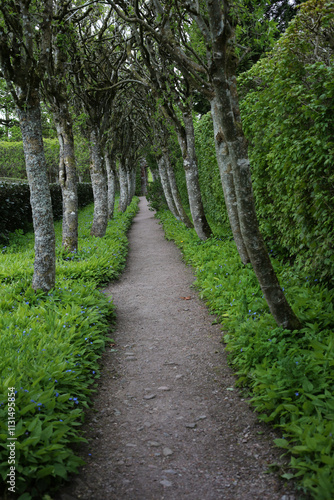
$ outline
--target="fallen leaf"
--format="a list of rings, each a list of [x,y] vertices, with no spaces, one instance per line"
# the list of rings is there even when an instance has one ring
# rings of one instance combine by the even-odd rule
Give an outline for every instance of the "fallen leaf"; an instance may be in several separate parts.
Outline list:
[[[179,297],[183,300],[190,300],[193,298],[190,296],[186,296],[188,297]]]

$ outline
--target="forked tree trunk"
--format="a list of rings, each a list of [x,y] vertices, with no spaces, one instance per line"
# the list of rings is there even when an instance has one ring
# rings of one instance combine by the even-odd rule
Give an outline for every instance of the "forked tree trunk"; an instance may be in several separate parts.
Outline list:
[[[193,122],[190,109],[183,112],[183,118],[185,127],[184,134],[178,130],[177,132],[179,145],[180,145],[183,158],[183,164],[185,172],[186,182],[189,200],[190,209],[195,230],[200,239],[205,240],[211,235],[211,230],[207,221],[204,211],[200,189],[198,175],[198,167],[195,149],[195,140]]]
[[[119,211],[124,212],[125,212],[126,209],[128,205],[128,191],[127,178],[127,174],[125,164],[123,159],[120,160],[119,169],[119,176],[120,190],[119,207]]]
[[[211,102],[211,109],[213,120],[216,155],[222,185],[224,194],[225,203],[230,224],[233,235],[241,261],[245,264],[249,263],[250,261],[246,247],[241,232],[235,188],[231,160],[228,149],[221,126],[223,118],[223,109],[215,97]]]
[[[116,189],[116,171],[114,159],[106,147],[104,154],[107,177],[107,181],[108,187],[107,185],[108,197],[108,220],[113,218],[115,199]]]
[[[214,116],[214,120],[219,121],[225,138],[231,160],[241,233],[254,270],[271,312],[278,325],[290,330],[300,329],[301,324],[288,303],[277,278],[260,232],[256,213],[252,186],[247,144],[239,119],[238,100],[236,94],[235,75],[232,58],[228,54],[228,41],[233,36],[233,32],[227,32],[228,26],[226,22],[229,5],[228,1],[223,2],[223,12],[221,5],[221,0],[206,0],[210,21],[210,28],[213,45],[212,50],[211,76],[218,107],[214,106],[213,111],[214,115],[219,107],[223,111],[222,116]]]
[[[90,138],[90,170],[94,201],[94,211],[93,222],[90,235],[98,237],[102,237],[105,235],[108,222],[108,212],[107,189],[107,181],[104,166],[99,130],[95,127],[91,129]]]
[[[171,164],[168,153],[164,150],[163,155],[164,159],[168,178],[171,190],[172,195],[177,212],[182,222],[189,228],[193,228],[193,225],[184,209],[181,199],[176,180],[172,164]]]
[[[32,289],[37,290],[49,291],[55,284],[55,238],[51,198],[48,180],[48,176],[43,146],[39,94],[37,90],[30,89],[22,107],[18,108],[18,113],[22,135],[27,175],[30,188],[30,200],[32,211],[35,242],[35,247],[34,272],[32,282]]]
[[[59,182],[62,190],[63,206],[62,235],[62,244],[65,249],[70,252],[75,252],[78,247],[78,201],[77,186],[78,180],[75,161],[74,144],[72,125],[72,120],[66,105],[59,107],[59,111],[54,112],[54,116],[60,148],[59,163]]]
[[[174,202],[168,177],[165,161],[165,159],[163,155],[161,155],[157,160],[159,172],[161,183],[167,204],[168,208],[170,211],[174,216],[174,217],[178,217],[179,215]]]

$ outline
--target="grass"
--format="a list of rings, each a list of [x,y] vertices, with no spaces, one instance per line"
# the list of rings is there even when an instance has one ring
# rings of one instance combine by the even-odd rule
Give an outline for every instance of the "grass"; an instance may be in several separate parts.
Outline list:
[[[12,237],[10,246],[3,247],[0,256],[0,305],[2,312],[0,320],[0,350],[2,354],[0,364],[0,472],[4,482],[2,495],[7,495],[9,484],[4,483],[10,470],[10,450],[7,446],[8,438],[15,437],[15,458],[14,467],[16,498],[23,500],[48,498],[46,493],[53,493],[70,473],[75,472],[83,462],[74,452],[73,445],[83,440],[80,429],[99,371],[98,361],[110,338],[109,334],[114,315],[114,309],[111,298],[104,295],[97,287],[118,277],[125,266],[128,245],[126,233],[137,210],[138,199],[135,199],[124,214],[115,211],[115,218],[109,222],[106,236],[102,238],[91,237],[89,233],[92,220],[93,206],[86,207],[79,214],[79,252],[70,256],[63,253],[61,245],[61,222],[55,224],[57,243],[57,279],[55,288],[47,294],[36,293],[29,287],[33,270],[33,234],[17,231]]]
[[[270,313],[251,266],[242,265],[230,233],[226,230],[221,231],[220,238],[211,238],[203,243],[197,236],[194,230],[188,229],[167,211],[161,211],[157,214],[163,224],[166,238],[175,241],[182,251],[185,260],[193,265],[196,273],[195,285],[213,313],[219,315],[230,362],[238,376],[238,385],[247,387],[252,396],[252,401],[261,419],[272,424],[280,431],[281,437],[275,440],[275,444],[283,449],[290,457],[291,472],[283,474],[285,479],[297,478],[301,489],[317,500],[331,500],[334,496],[334,315],[333,307],[334,290],[328,290],[315,279],[310,282],[310,278],[273,258],[272,262],[283,289],[298,316],[303,321],[303,328],[298,334],[277,327]]]

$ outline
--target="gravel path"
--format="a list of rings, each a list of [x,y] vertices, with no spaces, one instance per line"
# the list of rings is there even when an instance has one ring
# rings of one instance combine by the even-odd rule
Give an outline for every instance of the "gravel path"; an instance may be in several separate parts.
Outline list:
[[[219,325],[212,325],[213,318],[190,285],[194,282],[193,271],[182,262],[180,252],[174,244],[165,240],[162,228],[147,207],[146,198],[141,198],[139,212],[129,233],[130,249],[127,268],[120,280],[110,285],[107,290],[113,297],[117,310],[117,320],[114,351],[109,348],[102,359],[103,369],[98,392],[94,398],[94,409],[88,412],[86,428],[89,445],[83,447],[81,454],[88,462],[69,488],[64,489],[58,500],[84,499],[89,500],[217,500],[221,499],[236,500],[292,500],[298,498],[274,473],[267,474],[268,464],[279,461],[280,452],[272,447],[273,432],[258,421],[248,404],[234,387],[235,378],[227,365]]]

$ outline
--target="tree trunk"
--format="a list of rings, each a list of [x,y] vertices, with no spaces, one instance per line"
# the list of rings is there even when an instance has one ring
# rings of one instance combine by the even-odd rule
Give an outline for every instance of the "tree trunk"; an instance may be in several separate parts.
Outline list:
[[[254,270],[271,312],[278,325],[290,330],[300,329],[301,325],[291,308],[281,288],[273,268],[260,231],[256,214],[252,186],[247,144],[239,119],[240,115],[236,90],[234,61],[227,49],[229,39],[233,37],[232,27],[227,24],[228,2],[224,2],[224,12],[221,11],[220,0],[206,0],[210,21],[210,26],[213,44],[212,51],[211,74],[216,100],[218,107],[214,106],[214,114],[219,107],[223,111],[220,124],[227,146],[231,160],[237,202],[241,233]],[[219,121],[219,117],[215,116],[215,120]]]
[[[195,230],[200,239],[205,240],[211,235],[211,230],[207,221],[204,211],[200,189],[198,175],[198,168],[195,150],[195,140],[192,116],[191,115],[191,110],[187,109],[183,114],[184,123],[185,127],[184,134],[177,130],[178,140],[180,145],[183,158],[183,164],[185,172],[187,189],[188,193],[190,209]]]
[[[34,89],[29,89],[29,93],[21,100],[25,103],[18,108],[18,113],[22,135],[27,175],[30,188],[30,200],[32,209],[33,223],[35,239],[35,249],[34,272],[32,282],[32,289],[37,290],[49,291],[55,284],[55,238],[51,197],[49,188],[47,168],[45,158],[43,146],[41,123],[40,102],[38,90]]]
[[[135,196],[136,190],[136,165],[131,171],[131,201],[134,196]]]
[[[158,176],[158,172],[154,170],[151,170],[152,182],[155,182],[156,181]]]
[[[103,162],[103,156],[101,147],[100,134],[98,129],[95,127],[91,129],[90,138],[90,155],[91,159],[90,164],[90,170],[94,201],[94,211],[93,222],[90,235],[98,237],[103,237],[105,234],[108,222],[108,212],[107,189],[107,182]]]
[[[124,160],[124,159],[120,159],[119,170],[119,175],[120,191],[119,206],[118,210],[124,213],[128,205],[128,195],[127,174],[125,165]]]
[[[126,168],[127,182],[127,187],[128,191],[127,200],[127,205],[128,207],[131,202],[132,184],[131,172],[131,168],[129,164],[129,161],[126,162],[127,170]]]
[[[163,155],[158,158],[157,164],[158,163],[159,172],[161,183],[167,204],[168,207],[171,212],[174,216],[178,218],[179,214],[174,203],[174,200],[172,195],[171,188],[168,177],[167,172],[164,156]]]
[[[193,225],[183,207],[180,194],[178,188],[175,177],[174,171],[167,152],[165,151],[163,154],[164,159],[168,178],[171,190],[172,195],[176,209],[182,222],[189,228],[193,228]]]
[[[72,120],[66,105],[62,105],[57,112],[54,112],[54,116],[60,148],[59,171],[59,182],[61,187],[63,200],[62,242],[62,244],[65,249],[70,252],[77,252],[78,244],[78,202],[77,185],[78,181],[76,167],[74,149],[74,142],[72,126]]]
[[[116,171],[113,157],[106,147],[104,155],[107,174],[108,192],[108,220],[113,218],[115,199],[116,189]]]
[[[147,194],[148,180],[147,169],[147,165],[145,160],[143,158],[140,162],[141,182],[141,194],[142,196],[146,196]]]
[[[215,97],[211,102],[212,115],[213,121],[216,154],[224,195],[225,203],[230,224],[233,235],[241,261],[245,264],[249,263],[250,261],[248,254],[241,232],[235,188],[231,160],[228,149],[221,126],[223,118],[223,109]]]

